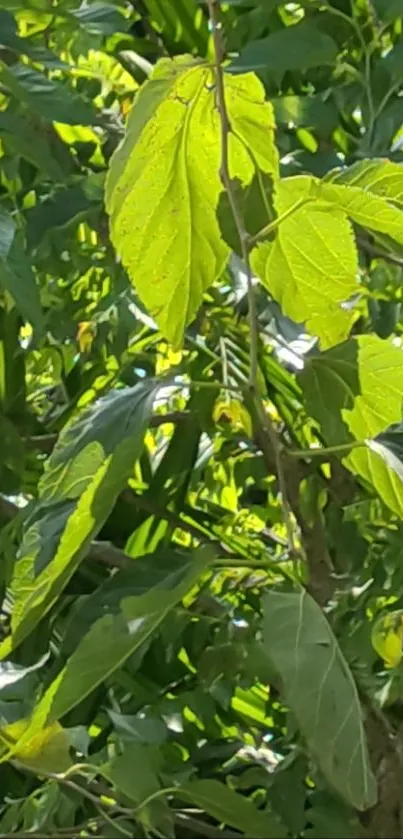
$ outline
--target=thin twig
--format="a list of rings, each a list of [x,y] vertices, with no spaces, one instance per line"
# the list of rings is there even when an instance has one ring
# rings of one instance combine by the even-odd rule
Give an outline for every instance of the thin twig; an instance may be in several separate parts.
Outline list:
[[[368,253],[371,257],[382,259],[389,263],[397,266],[403,269],[403,259],[395,256],[375,246],[366,240],[358,236],[357,241],[360,247]]]

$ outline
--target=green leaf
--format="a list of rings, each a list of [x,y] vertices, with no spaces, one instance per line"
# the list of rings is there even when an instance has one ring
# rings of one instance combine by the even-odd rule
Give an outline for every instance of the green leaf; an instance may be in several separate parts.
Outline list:
[[[45,131],[43,127],[36,125],[35,121],[22,114],[13,112],[10,108],[0,112],[0,136],[8,153],[21,156],[30,161],[47,177],[57,182],[62,182],[71,171],[73,161],[69,155],[67,147],[63,145],[55,133],[49,137],[49,125]],[[62,151],[64,167],[53,153]]]
[[[337,55],[337,46],[333,39],[328,35],[322,32],[311,23],[307,21],[303,21],[292,26],[287,27],[271,34],[266,38],[248,43],[237,59],[232,62],[231,67],[232,72],[241,72],[264,69],[280,74],[295,70],[303,70],[328,64],[333,65]]]
[[[23,640],[52,605],[84,557],[90,543],[111,511],[118,495],[125,485],[141,452],[144,434],[159,385],[152,380],[137,386],[113,393],[88,410],[64,429],[50,458],[40,486],[40,499],[26,523],[20,558],[16,564],[11,584],[11,592],[14,602],[11,624],[12,634],[0,648],[2,657]]]
[[[66,84],[56,80],[50,79],[27,65],[19,64],[9,67],[0,61],[0,80],[20,102],[38,112],[45,119],[73,125],[91,125],[97,122],[97,116],[91,102],[87,101],[72,88]]]
[[[102,774],[121,792],[139,806],[151,794],[160,788],[157,772],[160,768],[162,754],[154,748],[141,744],[131,744],[125,748],[123,753],[102,765]]]
[[[102,775],[107,778],[120,793],[136,804],[136,815],[138,820],[144,823],[145,827],[158,835],[169,838],[175,836],[172,826],[172,820],[167,802],[160,796],[155,800],[148,803],[148,798],[159,792],[161,786],[158,775],[162,771],[163,757],[161,749],[148,745],[130,743],[130,745],[126,745],[123,753],[118,755],[102,765]]]
[[[95,2],[88,6],[82,5],[78,9],[71,11],[71,14],[76,21],[89,32],[93,34],[110,35],[121,32],[125,32],[130,27],[130,18],[124,17],[120,11],[114,6],[107,3]]]
[[[205,812],[219,821],[241,830],[244,835],[251,837],[271,837],[278,839],[286,835],[286,831],[279,821],[268,811],[260,811],[245,797],[235,792],[227,786],[219,781],[205,779],[192,781],[182,786],[179,792],[180,796],[194,804]]]
[[[359,810],[364,810],[376,803],[376,784],[370,768],[360,704],[355,683],[330,627],[321,609],[305,590],[285,593],[271,590],[264,596],[264,636],[267,652],[281,678],[285,699],[296,718],[310,751],[317,761],[328,782],[350,803]]]
[[[314,198],[315,179],[302,176],[282,180],[278,185],[275,202],[279,216],[293,208],[298,208],[281,222],[273,242],[264,241],[252,251],[251,260],[253,269],[267,287],[286,315],[298,323],[305,322],[312,334],[317,335],[323,348],[339,343],[347,336],[355,317],[354,311],[341,307],[359,287],[357,283],[357,254],[351,227],[343,212],[329,203]],[[299,205],[305,199],[307,203]]]
[[[355,448],[343,459],[343,463],[355,474],[359,475],[375,487],[383,501],[401,517],[403,513],[403,484],[401,478],[402,470],[400,462],[393,452],[378,435],[394,423],[401,420],[403,397],[403,352],[390,341],[367,335],[351,339],[342,345],[309,360],[300,378],[308,411],[319,423],[327,444],[334,445],[357,441],[367,442],[361,447]]]
[[[27,241],[29,249],[35,249],[47,234],[55,228],[63,228],[78,222],[87,216],[90,212],[102,208],[102,192],[104,180],[103,172],[83,178],[74,185],[66,188],[59,188],[43,201],[26,212],[27,234]]]
[[[111,237],[142,301],[166,337],[176,346],[181,343],[185,327],[193,320],[202,301],[203,292],[221,275],[230,251],[221,238],[216,213],[221,187],[219,176],[220,152],[218,115],[215,106],[214,77],[211,69],[203,65],[164,61],[157,65],[157,73],[144,85],[135,101],[128,125],[126,140],[112,160],[106,186],[106,206],[110,217]],[[227,106],[233,131],[230,155],[232,174],[246,184],[252,180],[255,168],[246,149],[252,150],[257,165],[264,171],[273,171],[278,165],[273,143],[274,127],[271,108],[264,100],[263,88],[253,75],[236,80],[227,77]]]
[[[291,95],[275,98],[271,100],[277,124],[284,124],[288,126],[314,128],[322,133],[327,134],[333,130],[338,125],[339,115],[336,106],[332,100],[327,99],[325,100],[322,94],[315,94],[311,96],[299,96]]]
[[[214,550],[208,546],[204,546],[189,554],[164,554],[159,563],[155,556],[133,562],[133,568],[119,572],[111,578],[85,603],[74,619],[81,625],[82,637],[63,669],[51,684],[34,711],[24,742],[37,732],[54,723],[73,708],[126,661],[155,631],[167,615],[197,581],[214,557]]]
[[[373,0],[373,6],[380,19],[386,23],[392,22],[403,15],[401,0]]]
[[[369,190],[365,190],[355,186],[336,185],[324,183],[320,187],[320,194],[323,198],[341,209],[356,223],[373,231],[388,235],[392,239],[403,246],[403,212],[392,204],[387,202],[383,197],[379,197]]]
[[[7,47],[14,52],[27,55],[33,60],[53,69],[69,69],[69,65],[64,62],[60,58],[45,47],[36,45],[28,38],[19,38],[17,25],[12,15],[7,10],[0,10],[0,24],[1,40],[2,46]]]
[[[326,179],[333,183],[357,187],[387,200],[403,205],[403,168],[401,164],[385,159],[373,159],[358,162],[335,173],[331,173],[331,175]]]
[[[161,745],[167,739],[168,733],[168,729],[164,722],[157,717],[147,717],[121,714],[113,711],[108,711],[109,716],[119,737],[124,741],[129,741],[137,743]]]
[[[43,318],[38,287],[27,256],[24,250],[24,244],[21,232],[17,230],[14,221],[10,215],[0,208],[0,287],[10,294],[22,316],[33,325],[39,333],[43,326]]]

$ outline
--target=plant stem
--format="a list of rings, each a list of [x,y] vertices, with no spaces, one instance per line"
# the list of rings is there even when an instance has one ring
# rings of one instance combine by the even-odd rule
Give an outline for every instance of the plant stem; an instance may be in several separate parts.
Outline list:
[[[299,199],[295,204],[288,208],[284,213],[280,215],[262,229],[252,237],[249,237],[249,246],[252,246],[263,239],[267,238],[271,233],[275,232],[280,225],[284,221],[304,205],[313,200],[311,197],[305,197]]]
[[[328,447],[299,450],[287,450],[287,455],[290,457],[299,458],[324,457],[328,455],[349,453],[348,452],[355,448],[364,447],[367,443],[364,441],[353,441],[336,445]]]
[[[212,32],[214,48],[214,61],[216,84],[216,100],[220,118],[221,140],[221,154],[220,177],[228,198],[240,242],[247,281],[250,331],[250,362],[249,383],[252,390],[256,388],[258,365],[258,337],[256,305],[250,259],[249,237],[245,227],[229,170],[228,138],[231,131],[225,97],[224,76],[222,66],[224,55],[223,43],[218,19],[219,5],[219,0],[207,0]]]
[[[250,365],[248,389],[254,409],[257,423],[262,433],[268,440],[273,451],[279,485],[284,521],[286,527],[289,550],[292,555],[297,554],[294,538],[294,527],[291,513],[287,498],[287,489],[282,460],[282,446],[276,430],[267,415],[259,392],[257,380],[258,368],[258,350],[259,328],[250,262],[250,251],[253,246],[253,241],[246,230],[229,169],[228,139],[231,128],[229,121],[225,97],[224,75],[222,67],[224,51],[218,16],[220,5],[219,0],[207,0],[213,40],[217,106],[220,118],[221,138],[221,155],[220,176],[230,204],[235,225],[239,236],[247,280],[250,330]],[[308,200],[305,197],[279,218],[269,224],[264,235],[273,230],[292,212]]]

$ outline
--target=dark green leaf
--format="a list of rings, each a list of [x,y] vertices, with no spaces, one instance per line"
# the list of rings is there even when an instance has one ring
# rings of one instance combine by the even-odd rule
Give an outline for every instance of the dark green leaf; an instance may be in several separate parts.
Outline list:
[[[259,811],[251,801],[235,792],[221,782],[214,780],[196,780],[188,783],[180,789],[180,795],[219,821],[239,829],[245,836],[254,837],[272,837],[278,839],[286,835],[286,831],[279,821],[268,811]]]
[[[331,37],[323,33],[311,23],[303,21],[273,33],[266,38],[248,43],[241,53],[239,57],[232,62],[231,67],[232,72],[243,72],[254,70],[265,69],[280,74],[294,70],[305,70],[309,68],[334,63],[337,53],[337,46]]]
[[[326,778],[346,800],[359,810],[364,810],[375,803],[377,794],[375,781],[370,768],[360,702],[354,680],[322,610],[304,589],[299,592],[285,593],[270,591],[264,596],[264,637],[267,652],[281,678],[286,701],[292,710],[310,749]]]
[[[21,64],[8,67],[0,61],[0,80],[20,102],[36,111],[44,118],[50,121],[55,121],[72,125],[91,125],[97,123],[97,116],[92,104],[81,96],[72,88],[62,82],[51,79],[26,65]]]

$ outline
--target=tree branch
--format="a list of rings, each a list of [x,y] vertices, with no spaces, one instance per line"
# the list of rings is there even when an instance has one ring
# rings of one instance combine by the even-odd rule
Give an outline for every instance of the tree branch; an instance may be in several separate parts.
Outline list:
[[[216,100],[220,118],[221,138],[221,154],[220,177],[228,198],[237,231],[240,241],[242,256],[244,262],[247,282],[249,305],[250,337],[251,342],[250,349],[250,384],[255,390],[256,386],[258,367],[258,335],[256,305],[250,260],[249,236],[245,228],[243,219],[229,171],[228,137],[231,130],[226,104],[224,78],[222,63],[224,56],[224,46],[218,17],[219,11],[219,0],[207,0],[214,46],[214,60],[216,84]]]
[[[250,261],[250,251],[253,244],[246,229],[229,169],[228,139],[231,129],[226,104],[223,66],[224,52],[223,42],[219,19],[219,0],[207,0],[214,46],[214,59],[217,107],[219,112],[221,133],[221,154],[220,177],[228,198],[240,242],[247,280],[250,330],[250,360],[249,387],[258,426],[262,432],[269,440],[275,459],[275,469],[278,479],[284,520],[290,553],[296,555],[293,524],[287,497],[287,490],[282,461],[282,446],[276,431],[267,415],[259,393],[257,381],[258,369],[258,350],[259,332],[256,305]]]

